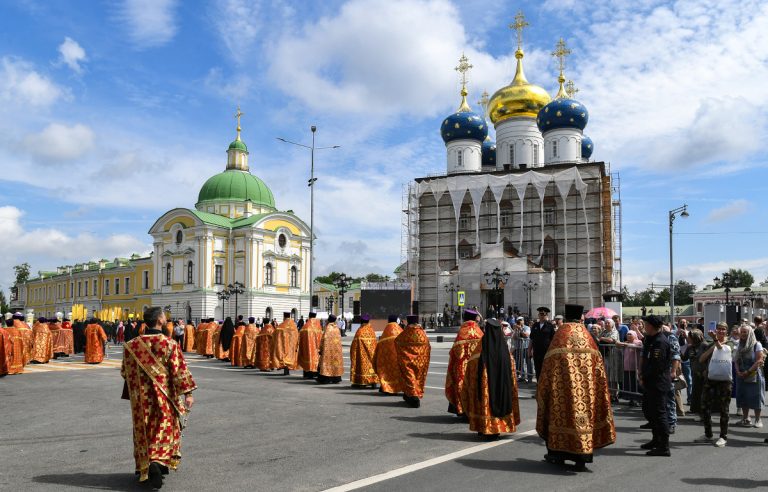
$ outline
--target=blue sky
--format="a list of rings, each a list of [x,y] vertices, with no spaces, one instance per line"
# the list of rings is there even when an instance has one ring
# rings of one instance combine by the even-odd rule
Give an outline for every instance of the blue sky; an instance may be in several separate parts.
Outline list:
[[[483,89],[492,93],[512,80],[514,41],[508,25],[521,8],[530,24],[523,37],[528,80],[556,92],[556,65],[549,54],[562,36],[573,50],[566,71],[580,89],[577,98],[591,110],[587,132],[595,142],[594,159],[607,161],[621,174],[624,221],[624,280],[632,290],[668,279],[667,211],[687,202],[692,217],[676,221],[676,273],[701,286],[729,267],[748,268],[760,282],[768,277],[766,206],[768,99],[768,3],[752,1],[602,1],[548,0],[544,2],[372,0],[297,2],[232,0],[188,2],[164,0],[84,1],[13,0],[0,3],[0,248],[0,289],[12,283],[12,266],[27,260],[35,271],[84,260],[150,251],[149,227],[160,214],[173,207],[193,207],[202,182],[225,167],[225,149],[234,136],[236,105],[243,109],[243,138],[249,146],[251,170],[270,186],[280,209],[291,209],[309,220],[308,152],[278,142],[275,137],[310,143],[309,125],[318,125],[317,146],[340,145],[341,149],[318,152],[316,202],[317,272],[390,273],[400,262],[400,205],[402,185],[413,178],[445,170],[444,147],[438,131],[443,117],[459,105],[459,83],[453,68],[464,51],[471,61],[470,101],[477,101]]]

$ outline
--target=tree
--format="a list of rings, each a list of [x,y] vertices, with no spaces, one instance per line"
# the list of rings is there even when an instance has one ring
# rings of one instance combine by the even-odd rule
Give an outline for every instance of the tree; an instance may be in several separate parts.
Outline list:
[[[386,282],[390,280],[389,276],[382,275],[375,273],[370,273],[365,276],[365,280],[369,282]]]
[[[719,276],[720,282],[715,283],[714,288],[720,288],[724,287],[723,280],[726,276],[730,276],[730,283],[729,287],[750,287],[754,282],[754,276],[746,270],[730,268],[730,269]]]
[[[4,291],[0,290],[0,313],[4,314],[10,310],[7,301]]]
[[[635,292],[634,296],[635,305],[639,307],[642,306],[653,306],[655,303],[656,293],[652,289],[648,288],[643,291],[639,292]]]
[[[29,277],[30,273],[30,266],[27,262],[23,263],[24,264],[13,266],[16,278],[15,285],[20,285],[27,281]]]
[[[663,288],[659,293],[655,295],[654,301],[654,305],[660,306],[664,305],[670,301],[670,295],[669,288]]]
[[[675,285],[675,305],[681,305],[693,304],[693,294],[697,289],[696,285],[693,284],[684,280],[678,280]]]

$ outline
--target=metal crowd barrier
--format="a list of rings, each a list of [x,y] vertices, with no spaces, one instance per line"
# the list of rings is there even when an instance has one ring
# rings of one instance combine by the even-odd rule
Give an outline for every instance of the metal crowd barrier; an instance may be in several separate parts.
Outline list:
[[[642,346],[631,346],[623,347],[612,344],[599,344],[599,349],[604,361],[609,390],[613,398],[639,402],[642,396],[642,391],[639,380],[642,349]],[[528,348],[530,340],[514,336],[506,337],[509,348],[514,358],[518,381],[534,381],[536,375],[532,358],[528,356]]]

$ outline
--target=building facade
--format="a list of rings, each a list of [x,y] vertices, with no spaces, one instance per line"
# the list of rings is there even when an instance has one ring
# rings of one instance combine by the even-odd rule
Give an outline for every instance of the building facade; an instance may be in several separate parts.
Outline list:
[[[615,228],[621,202],[615,198],[619,182],[613,182],[608,164],[590,160],[594,144],[584,133],[589,116],[586,108],[567,90],[563,71],[565,54],[569,52],[561,40],[555,53],[561,61],[560,88],[554,99],[542,88],[528,82],[523,69],[523,53],[519,35],[515,76],[510,84],[498,90],[490,99],[483,93],[481,114],[473,112],[467,103],[466,73],[471,66],[463,55],[456,69],[462,76],[461,102],[457,110],[442,121],[441,134],[446,146],[446,173],[419,178],[409,185],[404,208],[404,246],[407,250],[407,262],[401,266],[399,275],[413,282],[422,315],[457,308],[457,291],[464,292],[465,306],[477,306],[484,313],[491,307],[516,308],[525,314],[542,305],[561,313],[565,303],[577,303],[589,308],[602,304],[601,294],[617,287],[620,270],[620,236]],[[497,142],[489,139],[487,115],[494,126]]]
[[[211,317],[221,318],[235,315],[276,317],[283,312],[290,311],[296,316],[309,313],[309,294],[310,228],[291,211],[278,211],[272,192],[262,180],[250,173],[247,145],[242,141],[238,110],[237,136],[227,150],[227,163],[224,171],[209,178],[201,187],[195,208],[177,208],[164,213],[149,229],[154,245],[148,257],[119,258],[59,267],[56,272],[42,272],[19,288],[19,303],[37,316],[52,316],[55,312],[69,313],[73,305],[82,304],[91,313],[110,307],[120,307],[126,315],[141,312],[148,305],[165,306],[174,316],[196,319]],[[222,291],[231,290],[241,286],[242,293],[221,300]]]

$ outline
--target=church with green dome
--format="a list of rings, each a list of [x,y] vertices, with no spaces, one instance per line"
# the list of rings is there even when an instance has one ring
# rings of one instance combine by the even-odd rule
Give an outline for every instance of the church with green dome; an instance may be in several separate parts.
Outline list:
[[[200,189],[195,208],[177,208],[164,213],[149,230],[153,238],[153,288],[152,305],[184,306],[188,317],[196,318],[236,316],[277,317],[279,313],[291,311],[296,317],[309,311],[309,295],[310,227],[291,211],[278,211],[273,193],[263,180],[251,173],[248,161],[248,148],[241,138],[240,115],[238,110],[237,136],[227,149],[227,162],[224,170],[206,180]],[[237,283],[242,284],[245,293],[238,295],[236,314],[234,296],[223,303],[218,293]]]

